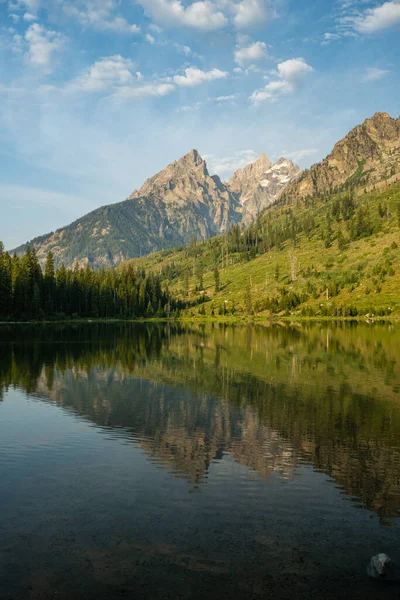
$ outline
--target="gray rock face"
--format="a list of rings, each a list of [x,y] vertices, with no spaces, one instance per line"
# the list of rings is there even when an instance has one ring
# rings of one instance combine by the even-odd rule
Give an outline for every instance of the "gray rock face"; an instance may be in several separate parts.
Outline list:
[[[204,239],[227,231],[231,225],[239,223],[247,224],[274,200],[282,189],[291,179],[293,173],[300,170],[290,162],[281,159],[273,166],[265,155],[235,174],[230,185],[223,183],[218,176],[209,174],[206,163],[196,150],[192,150],[180,159],[172,163],[149,179],[122,202],[99,208],[66,227],[31,241],[30,245],[36,249],[39,260],[43,264],[49,251],[53,253],[56,265],[64,264],[70,268],[77,259],[80,265],[89,264],[96,268],[115,266],[128,259],[138,257],[159,250],[189,243],[193,238]],[[19,254],[25,252],[26,244],[14,250]]]
[[[244,224],[248,224],[255,219],[258,213],[267,208],[274,203],[283,191],[300,173],[300,168],[287,159],[281,158],[274,164],[262,153],[255,162],[248,165],[242,169],[237,170],[232,177],[227,183],[227,186],[241,205],[242,220]]]
[[[327,193],[334,189],[350,183],[352,187],[364,187],[382,182],[386,185],[390,182],[400,181],[400,117],[393,119],[386,113],[376,113],[372,118],[368,119],[351,131],[343,139],[336,143],[331,153],[322,161],[314,165],[285,190],[284,200],[289,203],[296,199]]]
[[[394,576],[394,569],[395,565],[388,555],[381,553],[371,558],[370,562],[367,568],[367,572],[370,577],[377,579],[388,579]]]
[[[164,207],[167,223],[175,225],[184,239],[191,237],[203,238],[227,231],[231,223],[237,223],[242,219],[239,211],[240,205],[228,188],[222,183],[218,176],[210,176],[206,163],[196,150],[192,150],[179,160],[171,164],[145,182],[139,191],[134,191],[127,200],[133,200],[145,198]]]

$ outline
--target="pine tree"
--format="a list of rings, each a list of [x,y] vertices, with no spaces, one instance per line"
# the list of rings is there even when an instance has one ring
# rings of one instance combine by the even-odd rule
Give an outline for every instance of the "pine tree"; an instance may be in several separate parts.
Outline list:
[[[346,240],[343,234],[341,229],[339,229],[337,237],[337,241],[339,250],[342,251],[346,248]]]
[[[215,293],[218,293],[220,290],[220,281],[219,270],[217,265],[215,265],[214,270],[215,289]]]
[[[276,281],[279,281],[280,277],[280,268],[278,263],[277,262],[275,266],[274,277]]]
[[[37,282],[35,282],[33,287],[32,308],[32,314],[34,318],[39,318],[43,315],[41,307],[41,295],[39,286]]]
[[[12,309],[12,270],[11,259],[8,253],[4,251],[4,246],[0,241],[0,316],[5,317],[9,317]]]
[[[253,314],[253,310],[252,301],[251,291],[250,282],[249,282],[247,287],[245,297],[245,301],[247,313],[249,315]]]
[[[184,290],[185,296],[188,296],[189,292],[189,272],[188,268],[186,268],[184,274]]]
[[[44,280],[44,307],[46,315],[52,315],[54,311],[54,305],[56,285],[54,263],[54,259],[53,255],[50,251],[47,255],[46,262]]]
[[[328,210],[327,219],[327,227],[325,239],[325,247],[327,248],[331,247],[332,243],[332,235],[333,235],[331,219],[330,213]]]

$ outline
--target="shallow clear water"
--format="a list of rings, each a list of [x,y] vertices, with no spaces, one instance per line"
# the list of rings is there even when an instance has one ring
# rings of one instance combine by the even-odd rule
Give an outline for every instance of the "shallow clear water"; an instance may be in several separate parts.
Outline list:
[[[400,329],[390,325],[277,327],[246,326],[92,325],[69,327],[3,327],[0,331],[0,599],[213,598],[400,598],[400,585],[377,583],[367,578],[364,568],[372,555],[384,550],[400,565]]]

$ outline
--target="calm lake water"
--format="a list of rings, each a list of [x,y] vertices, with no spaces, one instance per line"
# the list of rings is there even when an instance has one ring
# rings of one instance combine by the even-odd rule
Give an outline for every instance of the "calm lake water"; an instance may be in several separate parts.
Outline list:
[[[376,582],[366,577],[365,566],[372,555],[384,551],[400,564],[400,328],[392,325],[359,325],[283,327],[244,326],[103,325],[2,327],[0,331],[0,599],[169,599],[332,598],[400,599],[400,585]]]

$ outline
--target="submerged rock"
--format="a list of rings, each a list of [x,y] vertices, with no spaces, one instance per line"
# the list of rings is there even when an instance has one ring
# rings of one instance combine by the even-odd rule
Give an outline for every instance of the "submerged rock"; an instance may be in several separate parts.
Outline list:
[[[384,553],[381,553],[371,558],[370,562],[367,568],[367,572],[370,577],[377,579],[391,579],[394,574],[395,565],[389,556]]]

